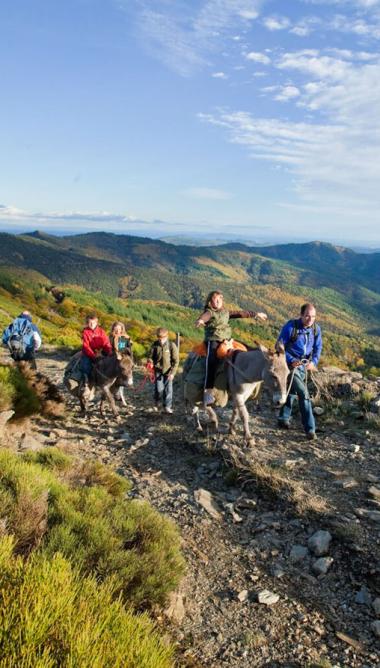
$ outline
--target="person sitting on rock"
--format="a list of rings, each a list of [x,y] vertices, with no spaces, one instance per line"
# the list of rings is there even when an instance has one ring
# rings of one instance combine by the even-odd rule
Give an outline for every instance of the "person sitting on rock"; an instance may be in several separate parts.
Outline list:
[[[147,367],[153,367],[154,373],[154,410],[158,411],[160,403],[163,402],[164,411],[169,414],[173,413],[172,405],[173,399],[173,380],[178,368],[179,360],[179,354],[176,344],[168,339],[168,329],[161,327],[157,329],[157,340],[154,342],[150,352],[150,357]]]
[[[289,429],[292,409],[294,400],[298,397],[302,423],[308,440],[316,439],[316,426],[310,398],[307,386],[307,372],[315,370],[319,361],[322,349],[322,338],[320,326],[315,323],[316,309],[313,303],[306,303],[301,307],[300,316],[297,320],[289,320],[282,328],[278,339],[285,347],[288,368],[292,371],[291,380],[291,385],[286,403],[281,408],[278,420],[278,428]]]
[[[82,345],[81,368],[84,383],[84,387],[88,386],[91,375],[94,362],[103,355],[111,355],[113,351],[108,337],[104,330],[98,325],[98,318],[95,313],[91,313],[86,318],[86,326],[82,332]]]
[[[109,338],[113,351],[122,355],[129,355],[132,359],[132,342],[129,335],[127,334],[125,326],[121,321],[117,321],[112,324]]]
[[[41,346],[42,341],[40,332],[38,328],[32,321],[32,317],[29,311],[25,310],[18,317],[13,320],[4,331],[2,337],[3,344],[7,346],[10,352],[11,358],[17,362],[22,361],[28,362],[31,367],[36,370],[36,353]]]
[[[207,347],[206,368],[206,373],[204,391],[204,403],[206,406],[214,402],[214,398],[211,391],[214,386],[217,364],[217,350],[220,344],[231,339],[231,328],[229,324],[229,319],[244,318],[256,318],[263,321],[267,320],[267,316],[264,312],[244,311],[230,311],[224,307],[224,299],[222,293],[218,291],[211,291],[207,297],[204,311],[195,322],[196,327],[205,326],[205,342]]]

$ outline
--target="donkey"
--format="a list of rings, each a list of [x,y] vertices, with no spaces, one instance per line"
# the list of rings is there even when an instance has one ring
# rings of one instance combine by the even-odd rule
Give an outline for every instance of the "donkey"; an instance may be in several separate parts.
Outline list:
[[[133,361],[129,355],[114,354],[98,359],[94,365],[88,387],[81,382],[75,387],[70,386],[70,378],[64,381],[65,385],[70,392],[79,398],[80,405],[83,413],[86,413],[89,401],[93,399],[95,394],[96,389],[101,389],[100,414],[104,416],[104,401],[108,398],[114,417],[118,417],[118,412],[113,395],[113,391],[119,392],[123,387],[133,385]],[[74,362],[71,359],[65,373],[66,377],[70,366]],[[77,362],[79,364],[79,356]]]
[[[255,441],[250,432],[248,411],[245,405],[247,399],[253,395],[257,396],[262,384],[266,385],[272,393],[272,401],[276,406],[280,406],[286,401],[287,383],[289,372],[286,361],[285,350],[283,344],[277,344],[275,352],[270,352],[262,346],[256,349],[247,352],[239,351],[230,359],[226,359],[228,386],[228,391],[233,403],[233,410],[228,432],[232,435],[235,434],[235,427],[239,414],[243,422],[245,442],[250,446],[254,445]],[[185,398],[192,406],[192,413],[195,417],[198,431],[202,431],[198,413],[200,403],[204,389],[197,387],[198,393],[196,397],[191,395],[191,382],[188,388],[186,377],[184,389]],[[216,429],[218,429],[218,417],[210,404],[206,409],[209,417]],[[226,400],[221,404],[216,393],[216,405],[226,405]]]

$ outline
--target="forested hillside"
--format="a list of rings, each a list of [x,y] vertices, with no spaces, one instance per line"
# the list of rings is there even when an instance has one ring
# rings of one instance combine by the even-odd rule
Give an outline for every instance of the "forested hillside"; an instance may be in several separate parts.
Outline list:
[[[37,232],[25,235],[0,234],[0,325],[4,325],[23,306],[28,306],[39,319],[45,339],[65,345],[77,345],[83,318],[90,308],[98,309],[105,327],[117,317],[126,320],[132,329],[132,336],[139,342],[141,355],[147,350],[156,326],[165,322],[172,331],[182,332],[185,351],[201,334],[192,326],[196,313],[203,306],[206,294],[212,289],[221,289],[229,306],[265,310],[269,316],[268,324],[262,325],[250,321],[235,326],[235,337],[273,343],[281,323],[298,314],[301,303],[310,300],[316,302],[319,320],[325,332],[325,359],[363,370],[379,366],[380,297],[379,278],[380,267],[379,254],[363,254],[321,243],[299,244],[258,248],[236,244],[208,247],[177,246],[150,239],[105,233],[93,233],[68,237],[57,237]],[[58,306],[47,289],[57,283],[64,289],[67,298]]]

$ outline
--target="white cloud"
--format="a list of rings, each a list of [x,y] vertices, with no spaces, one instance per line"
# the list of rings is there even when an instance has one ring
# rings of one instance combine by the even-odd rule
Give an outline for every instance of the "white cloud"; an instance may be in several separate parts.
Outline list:
[[[192,199],[215,200],[226,200],[231,199],[232,196],[231,193],[218,189],[203,187],[193,187],[195,188],[190,188],[183,191],[182,192],[183,195]]]
[[[287,17],[279,16],[268,16],[263,19],[263,24],[267,29],[271,31],[284,30],[290,26],[290,21]]]
[[[300,90],[296,87],[292,85],[287,85],[282,87],[280,91],[274,98],[278,101],[287,101],[296,98],[300,96]]]
[[[264,53],[252,51],[244,55],[247,60],[263,64],[269,64],[272,60],[265,54]]]
[[[310,53],[307,57],[311,64],[305,64],[305,53],[300,59],[286,54],[286,65],[308,75],[316,73],[325,75],[324,81],[307,81],[301,86],[288,85],[282,88],[270,86],[268,91],[277,93],[276,99],[295,103],[320,114],[323,121],[310,120],[299,122],[277,118],[261,118],[242,111],[226,112],[200,117],[205,121],[221,127],[227,132],[231,142],[244,145],[253,158],[282,166],[292,177],[292,190],[296,200],[296,205],[312,207],[319,211],[323,207],[331,213],[339,211],[350,216],[364,216],[369,219],[377,218],[380,207],[380,162],[378,158],[380,151],[380,63],[345,63],[345,67],[323,60]]]
[[[322,79],[341,80],[350,69],[350,64],[341,59],[335,58],[329,56],[321,55],[316,51],[304,50],[284,54],[277,63],[278,69],[285,69],[298,70],[299,72],[306,73],[315,77]]]
[[[138,28],[144,46],[168,66],[184,76],[189,76],[196,70],[207,65],[210,54],[219,51],[224,39],[237,40],[236,30],[247,25],[257,18],[261,5],[267,0],[203,0],[199,9],[191,3],[173,2],[166,0],[137,0],[140,11],[138,17]]]
[[[221,79],[227,79],[228,77],[229,76],[225,73],[221,71],[219,72],[215,72],[210,75],[214,78]]]

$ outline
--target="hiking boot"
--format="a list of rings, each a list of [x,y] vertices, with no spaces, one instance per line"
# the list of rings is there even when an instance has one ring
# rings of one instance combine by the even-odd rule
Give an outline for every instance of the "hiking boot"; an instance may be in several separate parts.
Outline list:
[[[316,440],[317,438],[317,436],[315,432],[314,431],[310,431],[306,433],[306,438],[309,440]]]
[[[205,390],[203,400],[204,406],[210,405],[214,403],[215,402],[215,398],[214,397],[210,392],[206,391]]]
[[[277,423],[278,428],[280,429],[289,430],[290,428],[290,423],[287,421],[282,420],[278,420]]]
[[[173,409],[169,407],[165,407],[164,410],[164,412],[168,414],[172,414],[173,413]]]

